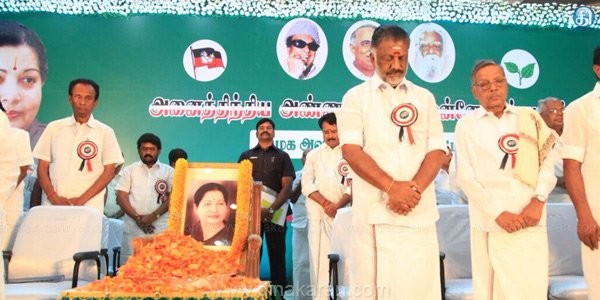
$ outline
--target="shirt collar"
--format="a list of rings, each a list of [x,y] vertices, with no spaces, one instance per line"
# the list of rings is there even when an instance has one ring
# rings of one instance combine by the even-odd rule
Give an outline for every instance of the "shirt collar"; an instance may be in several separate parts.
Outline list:
[[[600,81],[598,81],[595,85],[593,91],[592,91],[594,98],[599,99],[600,99]]]
[[[492,115],[494,113],[487,111],[481,104],[477,110],[475,110],[475,116],[478,118],[482,118],[486,116]],[[508,103],[506,103],[506,108],[505,106],[504,112],[507,113],[517,114],[517,107],[514,106]]]
[[[369,82],[371,89],[383,91],[385,89],[393,89],[391,85],[383,80],[376,72],[369,80]],[[408,85],[410,84],[410,81],[406,79],[406,77],[405,76],[396,88],[397,89],[403,88],[408,89]]]
[[[259,146],[261,145],[257,143],[257,145],[256,146],[251,149],[253,150],[261,150],[263,149]],[[268,151],[272,149],[274,149],[274,145],[273,144],[271,145],[263,151]]]
[[[97,126],[98,124],[93,115],[94,114],[92,114],[86,123],[81,125],[86,125],[92,128],[98,127]],[[71,115],[70,117],[70,121],[69,125],[73,125],[77,124],[77,121],[75,119],[74,115]]]

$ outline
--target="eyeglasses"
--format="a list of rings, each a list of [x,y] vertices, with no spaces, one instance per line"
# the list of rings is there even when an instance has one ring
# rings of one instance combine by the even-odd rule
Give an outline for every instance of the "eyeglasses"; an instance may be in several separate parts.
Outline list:
[[[495,85],[493,86],[502,87],[505,83],[506,85],[506,78],[499,78],[492,81],[485,81],[474,84],[476,86],[480,88],[481,90],[486,91],[490,90],[492,86],[493,83]]]
[[[288,47],[291,46],[302,49],[308,46],[309,50],[312,51],[317,51],[320,46],[314,41],[313,41],[310,43],[308,43],[302,40],[291,40],[287,45]]]
[[[560,113],[558,112],[563,113],[565,109],[566,108],[560,108],[558,109],[555,108],[546,110],[548,113],[555,114]]]

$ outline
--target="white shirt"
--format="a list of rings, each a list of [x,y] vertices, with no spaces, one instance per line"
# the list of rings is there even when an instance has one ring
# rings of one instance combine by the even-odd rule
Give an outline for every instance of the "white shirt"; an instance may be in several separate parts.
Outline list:
[[[440,118],[434,96],[427,90],[416,85],[405,79],[395,90],[378,76],[373,76],[371,79],[350,89],[344,96],[341,109],[336,112],[341,145],[348,144],[358,145],[388,174],[398,181],[410,181],[418,171],[426,154],[435,150],[447,151]],[[386,208],[386,194],[357,176],[351,176],[353,180],[353,219],[367,217],[369,224],[385,224],[411,226],[433,226],[438,217],[433,183],[422,192],[422,197],[418,205],[406,216],[393,213]],[[403,142],[399,141],[399,127],[391,121],[391,114],[394,108],[401,103],[412,103],[419,113],[416,122],[410,126],[415,144],[409,144],[407,129],[404,130]]]
[[[33,165],[33,159],[29,143],[29,136],[27,132],[23,130],[15,128],[11,128],[5,115],[4,112],[0,111],[0,140],[0,207],[4,207],[6,201],[17,187],[17,181],[20,174],[20,167]]]
[[[99,178],[107,164],[123,164],[123,159],[119,145],[113,130],[108,126],[96,120],[92,115],[86,124],[80,124],[75,121],[74,116],[54,121],[49,124],[40,138],[33,152],[35,158],[49,162],[49,174],[54,188],[59,195],[67,198],[80,196]],[[85,161],[78,155],[77,147],[84,141],[93,142],[97,147],[97,153],[95,157]],[[102,213],[104,205],[104,197],[105,188],[84,205],[95,207]],[[41,204],[52,205],[44,193]],[[83,169],[79,169],[84,161]],[[91,170],[87,167],[89,162]]]
[[[494,221],[504,210],[513,213],[520,213],[535,194],[547,196],[554,186],[556,181],[554,174],[554,163],[558,156],[555,150],[550,152],[540,167],[536,189],[532,188],[515,177],[511,165],[511,158],[509,157],[504,169],[499,169],[505,154],[499,147],[498,142],[501,137],[507,134],[518,134],[518,120],[517,108],[507,104],[505,111],[500,118],[480,107],[476,110],[464,116],[458,121],[455,131],[455,141],[457,156],[457,177],[459,185],[468,197],[471,223],[472,228],[484,231],[502,230]],[[545,216],[540,221],[540,226],[545,224]]]
[[[301,193],[295,203],[290,203],[292,206],[292,219],[291,226],[295,228],[306,228],[307,224],[307,219],[306,200],[305,195]],[[296,171],[296,176],[292,184],[292,190],[295,190],[300,183],[301,182],[303,170]]]
[[[339,170],[340,164],[348,164],[342,157],[341,146],[333,148],[324,143],[317,148],[309,152],[307,156],[302,179],[302,193],[308,198],[306,206],[309,219],[320,219],[326,216],[321,205],[309,198],[310,193],[317,191],[330,201],[336,203],[341,199],[344,194],[350,194],[350,188],[346,180],[348,176],[344,177],[344,182],[342,183],[342,176]]]
[[[168,165],[163,164],[158,161],[149,169],[142,161],[138,161],[126,167],[120,172],[120,178],[115,189],[129,194],[128,198],[131,205],[138,214],[145,215],[153,213],[161,204],[158,199],[159,195],[154,185],[160,180],[166,181],[168,185],[168,192],[172,187],[174,169]],[[164,213],[158,220],[154,222],[157,232],[161,229],[166,229],[168,217],[168,213]],[[127,227],[137,228],[136,221],[127,215],[122,217]]]
[[[562,158],[567,159],[572,159],[582,163],[581,167],[587,200],[593,215],[596,220],[600,220],[600,186],[598,182],[600,178],[600,88],[600,82],[598,82],[592,91],[588,93],[569,104],[565,111],[563,133],[561,137],[563,145],[562,152]]]

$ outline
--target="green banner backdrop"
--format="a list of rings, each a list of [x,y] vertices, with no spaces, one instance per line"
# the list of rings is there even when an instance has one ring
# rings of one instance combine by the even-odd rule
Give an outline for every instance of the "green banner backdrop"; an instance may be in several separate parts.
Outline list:
[[[3,14],[2,18],[13,19],[26,25],[38,33],[47,48],[49,71],[48,78],[43,88],[43,98],[38,118],[43,124],[71,113],[67,98],[68,81],[78,77],[87,77],[95,80],[101,85],[101,95],[94,116],[114,128],[128,163],[138,160],[134,142],[143,132],[152,132],[161,137],[163,144],[161,160],[166,161],[166,155],[171,148],[180,147],[188,151],[191,161],[222,162],[236,161],[240,153],[254,143],[251,139],[256,121],[265,116],[275,120],[277,144],[298,159],[302,149],[321,144],[317,120],[322,113],[335,110],[348,89],[362,81],[351,72],[344,59],[350,28],[361,20],[311,19],[319,25],[321,47],[317,51],[318,73],[309,79],[299,80],[289,76],[278,58],[278,51],[285,54],[285,37],[293,20],[231,16],[209,17],[162,15],[146,15],[123,17],[57,15],[42,13]],[[446,132],[451,133],[458,118],[476,102],[471,95],[469,75],[474,61],[485,58],[514,63],[521,74],[507,72],[509,79],[511,100],[518,105],[535,106],[538,99],[553,95],[569,102],[591,89],[596,79],[591,70],[592,49],[600,42],[600,31],[596,29],[546,29],[538,27],[483,25],[437,22],[445,31],[444,45],[450,48],[447,36],[452,37],[454,64],[446,78],[437,82],[423,81],[411,68],[407,75],[408,79],[429,89],[436,96]],[[221,60],[215,65],[203,64],[201,56],[208,54]],[[396,21],[410,33],[421,23]],[[204,55],[195,50],[210,48]],[[206,77],[204,82],[193,77]]]

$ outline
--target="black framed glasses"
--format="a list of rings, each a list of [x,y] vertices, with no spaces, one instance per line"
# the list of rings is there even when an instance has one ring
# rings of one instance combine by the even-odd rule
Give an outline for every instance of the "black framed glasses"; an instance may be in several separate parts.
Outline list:
[[[320,46],[314,41],[313,41],[310,43],[308,43],[303,40],[295,39],[297,40],[291,40],[287,45],[288,47],[291,46],[302,49],[308,46],[309,50],[312,51],[317,51]]]

